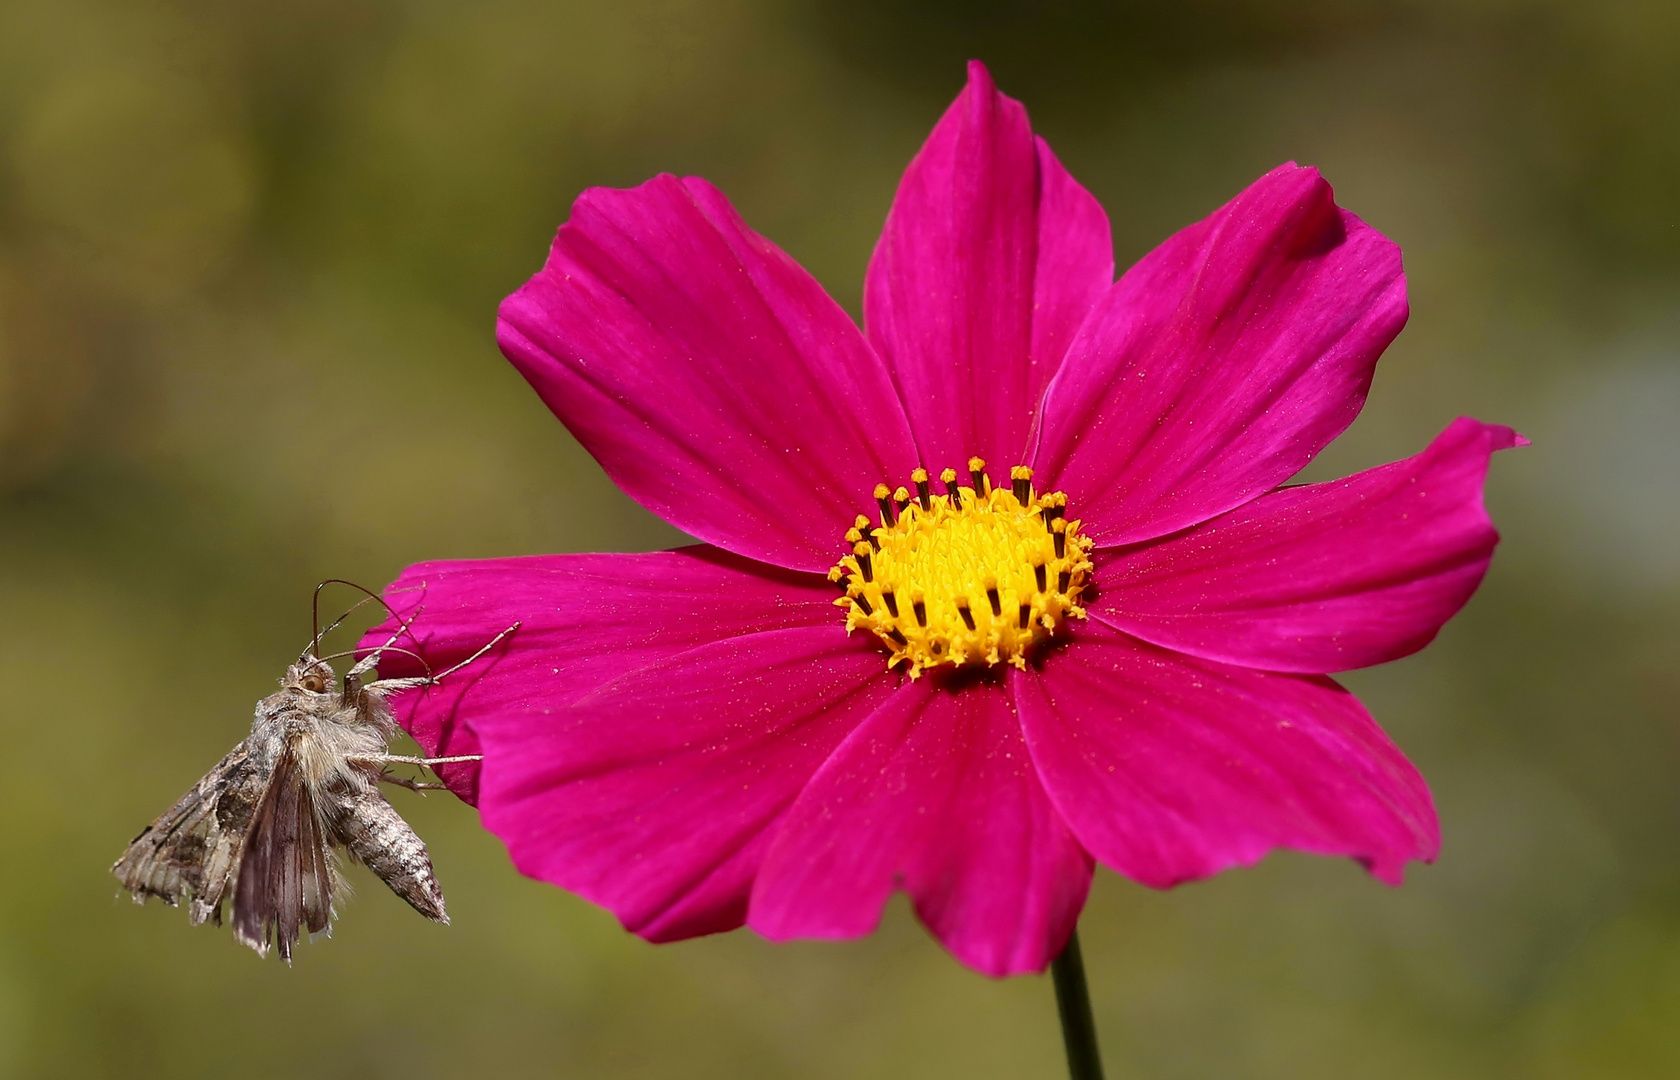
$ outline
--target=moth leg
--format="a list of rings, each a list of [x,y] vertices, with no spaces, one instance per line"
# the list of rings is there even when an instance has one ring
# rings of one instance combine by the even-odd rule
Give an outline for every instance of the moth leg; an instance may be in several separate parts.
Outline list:
[[[378,778],[382,782],[392,783],[417,792],[445,789],[447,785],[412,780],[394,774],[382,767],[392,764],[404,764],[428,767],[443,764],[473,761],[482,761],[482,755],[468,755],[430,758],[402,755],[379,754],[350,756],[346,759],[353,764],[379,766],[382,770]]]
[[[378,754],[376,755],[356,755],[348,758],[351,762],[373,764],[407,764],[427,766],[441,764],[483,760],[483,755],[465,755],[429,758],[413,756]]]
[[[422,609],[418,609],[406,620],[402,621],[395,633],[382,644],[354,664],[346,676],[347,680],[361,675],[374,668],[383,652],[393,647],[404,634],[409,632],[410,626],[419,615]]]
[[[390,773],[385,771],[379,778],[381,782],[388,783],[403,787],[409,790],[422,793],[428,790],[440,790],[445,789],[447,785],[417,781]]]
[[[367,690],[385,694],[439,684],[442,680],[466,667],[484,656],[508,636],[520,628],[521,622],[516,622],[497,635],[467,658],[437,674],[429,676],[387,679],[377,679],[366,686]],[[393,637],[390,641],[375,649],[352,669],[352,674],[359,674],[374,666],[382,651],[392,646],[397,638]]]
[[[434,683],[466,667],[486,654],[508,636],[520,628],[521,623],[517,621],[499,633],[470,656],[433,677]]]
[[[430,677],[407,677],[403,678],[379,679],[365,685],[363,689],[380,694],[392,694],[412,689],[433,685],[437,679]]]

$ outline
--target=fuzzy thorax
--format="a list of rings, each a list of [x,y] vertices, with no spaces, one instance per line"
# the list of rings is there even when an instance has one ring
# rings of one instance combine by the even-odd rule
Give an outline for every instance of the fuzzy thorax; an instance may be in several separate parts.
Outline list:
[[[1079,533],[1079,521],[1066,519],[1066,495],[1033,491],[1030,468],[1014,467],[1009,488],[993,488],[981,458],[968,461],[970,484],[959,485],[956,471],[948,468],[939,476],[945,493],[935,495],[926,469],[911,474],[916,492],[879,485],[874,493],[881,514],[878,527],[861,515],[845,538],[851,550],[827,575],[846,592],[835,603],[846,609],[847,631],[863,628],[873,632],[891,651],[889,666],[907,662],[911,678],[938,665],[1025,665],[1027,652],[1037,643],[1049,639],[1066,619],[1086,617],[1078,598],[1089,581],[1091,540]]]
[[[263,705],[275,702],[275,720],[281,721],[268,727],[296,754],[305,779],[312,787],[321,788],[336,782],[350,789],[370,788],[378,775],[355,763],[384,754],[397,726],[389,706],[381,694],[351,681],[348,693],[341,692],[333,669],[321,660],[307,659],[292,666],[281,680],[283,690]],[[259,708],[257,728],[263,728],[263,708]]]

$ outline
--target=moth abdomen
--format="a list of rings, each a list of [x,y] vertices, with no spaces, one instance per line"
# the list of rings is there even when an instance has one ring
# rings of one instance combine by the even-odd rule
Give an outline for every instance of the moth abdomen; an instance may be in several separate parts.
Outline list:
[[[419,913],[440,923],[449,923],[443,897],[425,845],[398,812],[376,789],[348,791],[338,805],[338,815],[333,824],[335,839]]]

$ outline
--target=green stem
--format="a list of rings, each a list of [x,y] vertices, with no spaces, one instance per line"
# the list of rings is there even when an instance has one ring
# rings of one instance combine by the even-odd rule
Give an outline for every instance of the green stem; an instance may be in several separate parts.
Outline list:
[[[1070,937],[1063,951],[1052,964],[1052,977],[1054,982],[1071,1080],[1102,1080],[1103,1075],[1084,967],[1076,930]]]

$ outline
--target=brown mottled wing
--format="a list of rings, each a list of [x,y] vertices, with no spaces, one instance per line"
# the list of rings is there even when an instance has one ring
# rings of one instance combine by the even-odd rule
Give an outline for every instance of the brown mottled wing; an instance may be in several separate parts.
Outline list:
[[[333,823],[334,837],[413,908],[433,921],[448,924],[443,897],[425,846],[416,833],[377,789],[369,788],[349,794],[343,803],[342,813]]]
[[[269,773],[252,760],[246,743],[239,744],[170,809],[139,834],[111,869],[138,904],[153,896],[174,907],[184,898],[191,898],[190,921],[196,925],[211,917],[220,920],[220,905],[238,863],[241,843],[269,780]]]
[[[302,927],[315,934],[330,926],[335,872],[325,830],[312,793],[291,748],[281,753],[245,844],[238,871],[233,912],[235,938],[265,956],[272,940],[282,958],[289,961]]]

